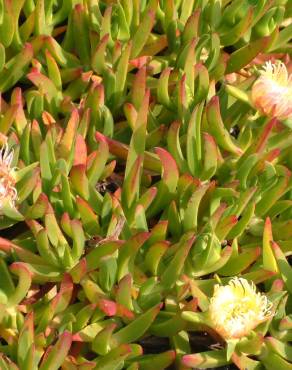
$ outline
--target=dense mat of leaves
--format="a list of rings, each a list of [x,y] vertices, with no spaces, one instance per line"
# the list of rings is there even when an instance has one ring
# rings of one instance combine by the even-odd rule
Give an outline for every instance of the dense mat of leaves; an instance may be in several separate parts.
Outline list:
[[[291,59],[292,3],[288,0],[0,0],[0,15],[0,240],[0,370],[90,370],[140,370],[230,368],[246,370],[292,370],[292,268],[289,261],[292,250],[292,65]]]

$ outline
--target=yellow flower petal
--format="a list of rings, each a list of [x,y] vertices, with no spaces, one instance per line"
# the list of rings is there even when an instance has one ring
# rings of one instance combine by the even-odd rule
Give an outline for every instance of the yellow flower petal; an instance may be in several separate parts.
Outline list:
[[[13,208],[17,199],[17,191],[15,187],[14,168],[11,168],[11,164],[13,159],[13,151],[9,151],[7,143],[5,144],[0,151],[0,215],[2,206],[3,207],[4,203],[8,203]]]
[[[270,117],[274,117],[280,120],[284,120],[292,117],[292,76],[289,76],[285,65],[281,61],[273,65],[270,61],[265,64],[261,73],[261,75],[253,85],[251,95],[253,103],[260,113]]]
[[[215,330],[225,339],[240,338],[247,335],[259,324],[268,318],[271,314],[272,305],[264,294],[258,293],[257,294],[255,285],[242,278],[234,278],[225,286],[216,285],[214,289],[214,294],[210,301],[209,314]]]

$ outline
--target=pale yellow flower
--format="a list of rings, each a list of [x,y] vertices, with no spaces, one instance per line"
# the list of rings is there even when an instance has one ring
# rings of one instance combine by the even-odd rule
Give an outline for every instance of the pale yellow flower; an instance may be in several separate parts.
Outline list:
[[[17,199],[17,191],[15,187],[15,169],[11,167],[13,159],[13,151],[9,151],[8,145],[6,143],[0,151],[0,215],[1,213],[1,209],[4,204],[8,204],[13,208]]]
[[[284,120],[292,117],[292,75],[289,76],[285,64],[280,62],[273,64],[269,61],[264,66],[260,76],[253,85],[251,95],[253,103],[260,113],[272,118],[277,118],[280,120]]]
[[[215,330],[225,339],[231,339],[240,338],[247,335],[257,326],[271,316],[272,305],[264,294],[258,293],[257,294],[255,285],[242,278],[233,278],[226,286],[216,285],[215,284],[213,296],[210,301],[209,312],[210,319]]]

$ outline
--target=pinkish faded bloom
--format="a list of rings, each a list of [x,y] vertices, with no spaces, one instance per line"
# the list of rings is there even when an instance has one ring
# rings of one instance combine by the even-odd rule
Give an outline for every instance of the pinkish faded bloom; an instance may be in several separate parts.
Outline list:
[[[292,117],[292,75],[289,76],[285,64],[279,61],[274,64],[269,60],[264,66],[260,76],[253,85],[251,95],[253,103],[260,113],[272,118],[276,118],[280,120],[285,120]]]
[[[11,167],[12,162],[13,158],[13,151],[9,151],[8,145],[6,143],[0,151],[0,213],[1,215],[1,210],[4,204],[8,204],[13,208],[17,199],[17,192],[15,186],[15,169]]]
[[[209,312],[211,322],[213,327],[223,338],[228,339],[240,338],[247,335],[257,326],[271,316],[272,305],[264,294],[258,293],[257,294],[255,285],[242,278],[232,278],[226,286],[215,285],[213,296],[210,301]]]

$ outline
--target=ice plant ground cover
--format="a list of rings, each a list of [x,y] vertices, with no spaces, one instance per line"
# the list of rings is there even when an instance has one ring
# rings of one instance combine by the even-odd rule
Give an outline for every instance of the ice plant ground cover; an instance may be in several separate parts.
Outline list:
[[[292,97],[292,1],[285,0],[2,0],[0,10],[0,370],[130,370],[195,369],[292,370]]]

